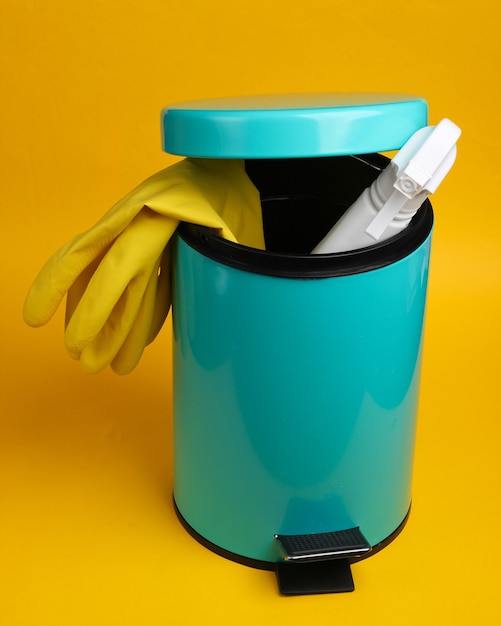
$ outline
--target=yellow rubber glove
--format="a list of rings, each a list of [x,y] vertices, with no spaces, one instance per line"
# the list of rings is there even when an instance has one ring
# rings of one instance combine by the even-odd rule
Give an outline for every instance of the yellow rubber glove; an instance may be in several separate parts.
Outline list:
[[[181,220],[215,229],[225,238],[252,247],[263,249],[264,243],[259,193],[246,174],[243,161],[187,158],[147,179],[116,204],[89,230],[73,238],[48,260],[33,283],[25,301],[24,319],[30,326],[40,326],[48,322],[67,292],[65,345],[70,355],[79,360],[86,371],[96,373],[109,364],[116,373],[127,374],[136,366],[146,345],[152,341],[161,327],[170,307],[170,239]]]

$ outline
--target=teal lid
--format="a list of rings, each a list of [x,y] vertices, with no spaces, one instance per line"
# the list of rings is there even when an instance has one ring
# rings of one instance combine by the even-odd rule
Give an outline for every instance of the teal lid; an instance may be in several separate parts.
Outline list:
[[[399,149],[416,130],[427,125],[427,102],[419,97],[397,94],[359,93],[348,94],[326,93],[322,94],[290,94],[208,99],[168,105],[162,112],[162,133],[163,149],[172,154],[194,157],[213,158],[279,158],[329,156],[372,153]]]

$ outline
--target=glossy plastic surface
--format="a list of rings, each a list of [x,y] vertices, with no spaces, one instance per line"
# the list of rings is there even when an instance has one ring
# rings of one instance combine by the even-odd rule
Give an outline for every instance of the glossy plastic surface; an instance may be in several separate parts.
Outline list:
[[[361,93],[345,94],[325,93],[321,94],[290,94],[211,99],[173,104],[164,108],[161,118],[162,124],[163,149],[167,152],[185,156],[215,158],[290,158],[373,153],[400,148],[414,132],[427,124],[427,102],[415,96],[395,94]]]
[[[411,482],[430,240],[430,234],[413,253],[385,267],[350,276],[303,280],[261,275],[237,269],[208,258],[180,239],[176,241],[174,277],[174,352],[175,500],[183,517],[203,538],[229,551],[256,560],[277,561],[274,533],[297,534],[334,531],[359,526],[372,546],[386,539],[405,518],[411,499]]]

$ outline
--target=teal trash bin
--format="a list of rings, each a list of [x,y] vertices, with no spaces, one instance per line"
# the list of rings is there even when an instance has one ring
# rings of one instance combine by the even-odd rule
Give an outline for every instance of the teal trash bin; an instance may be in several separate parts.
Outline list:
[[[247,173],[261,194],[266,252],[228,242],[204,227],[182,224],[173,245],[174,501],[181,523],[204,545],[222,555],[247,565],[276,570],[282,593],[316,593],[354,589],[349,565],[375,553],[397,536],[409,514],[425,308],[433,214],[428,200],[402,233],[362,250],[322,255],[308,254],[345,210],[385,167],[389,159],[379,153],[400,148],[415,131],[427,124],[427,105],[423,99],[399,95],[318,95],[219,99],[172,105],[163,111],[164,150],[196,158],[245,158]]]

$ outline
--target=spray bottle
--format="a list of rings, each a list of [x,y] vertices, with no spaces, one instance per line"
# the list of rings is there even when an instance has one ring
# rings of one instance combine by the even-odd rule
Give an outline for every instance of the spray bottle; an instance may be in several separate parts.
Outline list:
[[[437,189],[453,165],[456,155],[456,143],[461,133],[460,128],[448,119],[443,119],[438,125],[425,127],[414,133],[370,187],[366,188],[315,248],[311,254],[323,254],[347,251],[368,247],[379,241],[385,240],[406,228],[427,197]]]

